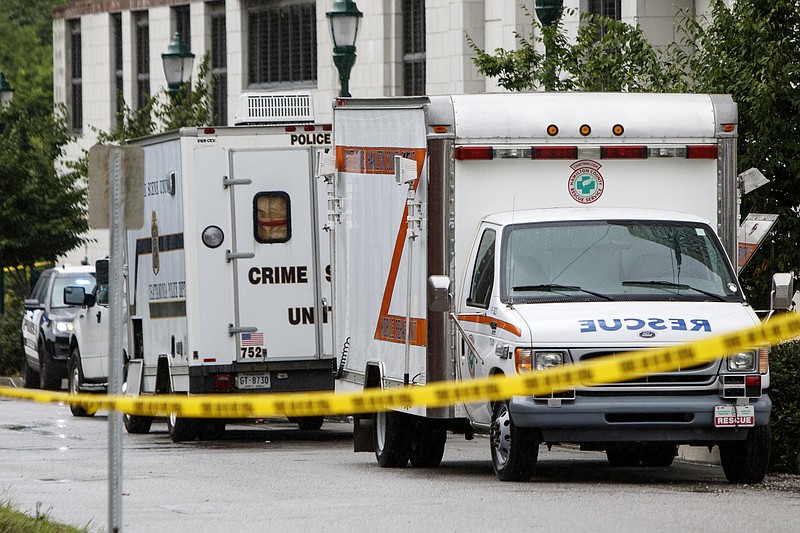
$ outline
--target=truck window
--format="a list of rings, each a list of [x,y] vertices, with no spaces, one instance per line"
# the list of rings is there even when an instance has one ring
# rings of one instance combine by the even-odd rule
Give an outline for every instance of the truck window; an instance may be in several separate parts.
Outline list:
[[[255,196],[253,205],[254,235],[257,242],[262,243],[280,243],[287,242],[291,237],[291,221],[290,198],[287,193],[280,191],[260,192]]]
[[[469,296],[467,304],[488,309],[494,279],[495,235],[495,230],[486,230],[482,235],[474,266]]]

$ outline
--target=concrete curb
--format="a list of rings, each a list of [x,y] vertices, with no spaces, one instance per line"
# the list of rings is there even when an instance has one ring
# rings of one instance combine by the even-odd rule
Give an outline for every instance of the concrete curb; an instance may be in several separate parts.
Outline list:
[[[21,377],[14,376],[10,377],[0,376],[0,385],[16,388],[23,388],[23,381]]]

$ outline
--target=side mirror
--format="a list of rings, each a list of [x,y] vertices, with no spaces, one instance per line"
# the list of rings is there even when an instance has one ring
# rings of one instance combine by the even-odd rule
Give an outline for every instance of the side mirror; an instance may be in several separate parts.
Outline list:
[[[72,286],[64,287],[64,302],[69,305],[90,307],[94,305],[95,301],[94,295],[92,293],[86,294],[84,287]]]
[[[24,309],[29,310],[42,309],[43,307],[37,299],[25,299],[24,302]]]
[[[97,285],[107,286],[109,282],[109,259],[106,258],[95,261],[95,273],[96,281]]]
[[[791,308],[793,304],[792,300],[795,291],[793,286],[794,280],[794,272],[788,273],[777,273],[773,275],[770,307],[772,311],[779,310],[787,310]]]
[[[449,311],[451,305],[450,290],[450,277],[439,275],[433,275],[428,278],[427,291],[427,308],[432,312],[445,312]]]

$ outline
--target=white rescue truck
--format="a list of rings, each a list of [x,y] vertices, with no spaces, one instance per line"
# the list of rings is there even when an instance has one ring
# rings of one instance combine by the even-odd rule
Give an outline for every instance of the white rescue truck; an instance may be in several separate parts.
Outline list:
[[[334,363],[330,317],[329,237],[321,238],[326,212],[324,187],[316,187],[314,170],[319,152],[331,145],[331,125],[313,124],[310,95],[245,94],[240,100],[241,123],[278,122],[282,125],[191,128],[132,141],[144,149],[144,228],[128,231],[127,256],[129,320],[127,377],[123,388],[128,395],[294,392],[334,390]],[[172,415],[167,422],[172,441],[218,438],[225,429],[225,419],[186,419]],[[151,418],[126,415],[125,426],[130,433],[149,432]],[[301,428],[318,429],[322,424],[322,416],[295,419]]]
[[[336,171],[329,197],[329,224],[333,231],[334,350],[344,352],[336,389],[416,387],[435,381],[461,381],[497,374],[509,376],[647,348],[669,346],[756,325],[760,322],[743,293],[729,258],[737,252],[738,190],[736,167],[737,107],[728,95],[533,93],[378,99],[341,99],[334,106]],[[558,391],[544,397],[518,396],[502,402],[398,410],[355,418],[355,451],[374,451],[380,466],[437,466],[442,458],[447,431],[489,434],[494,470],[500,480],[528,480],[533,474],[540,443],[576,443],[587,450],[604,450],[611,465],[669,466],[679,445],[719,446],[725,475],[733,483],[759,482],[765,475],[770,449],[768,347],[756,346],[727,359],[626,382]]]

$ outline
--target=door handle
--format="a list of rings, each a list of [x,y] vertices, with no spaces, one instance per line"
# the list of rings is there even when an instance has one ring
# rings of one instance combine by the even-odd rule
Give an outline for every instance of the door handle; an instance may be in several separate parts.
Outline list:
[[[100,323],[101,321],[101,317],[102,315],[100,311],[99,310],[96,314],[97,323]]]

